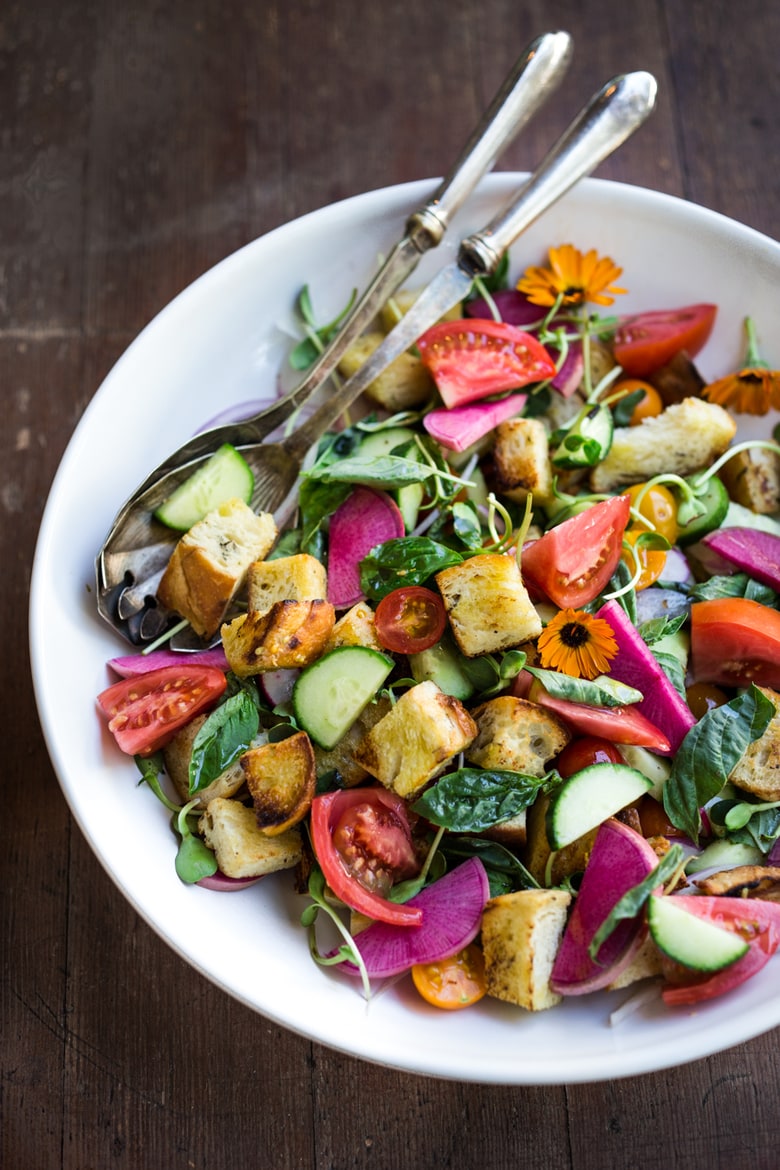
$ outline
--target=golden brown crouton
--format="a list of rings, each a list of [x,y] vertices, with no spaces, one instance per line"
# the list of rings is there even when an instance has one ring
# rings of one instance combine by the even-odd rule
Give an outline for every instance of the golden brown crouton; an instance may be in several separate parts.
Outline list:
[[[719,872],[697,880],[693,884],[704,894],[716,896],[751,897],[772,901],[780,901],[780,866],[758,865],[743,865]]]
[[[662,974],[662,966],[661,955],[649,933],[644,939],[639,949],[627,967],[608,986],[608,990],[617,990],[625,988],[638,981]]]
[[[249,613],[241,615],[222,627],[223,646],[231,669],[239,678],[277,669],[302,667],[316,660],[321,654],[335,623],[335,609],[329,602],[323,600],[305,601],[277,601],[266,614]]]
[[[431,680],[416,685],[403,693],[391,710],[363,737],[354,754],[355,760],[387,787],[405,798],[413,798],[460,752],[472,742],[477,732],[476,724],[458,700],[443,693]]]
[[[374,726],[391,710],[392,704],[386,696],[382,696],[367,705],[347,732],[332,750],[324,749],[315,744],[314,751],[318,777],[330,772],[337,772],[339,786],[353,787],[365,781],[370,774],[354,757],[358,745],[368,731]]]
[[[270,742],[245,752],[239,759],[253,803],[258,826],[269,836],[280,834],[300,822],[310,809],[316,786],[316,770],[313,748],[308,735],[301,731],[281,741]]]
[[[752,448],[740,452],[726,462],[718,473],[732,500],[758,514],[770,514],[780,510],[780,456],[772,450]]]
[[[544,1010],[561,1002],[561,997],[550,988],[550,977],[566,923],[571,894],[561,890],[543,889],[518,891],[492,898],[484,909],[482,923],[482,939],[488,995],[532,1011]]]
[[[343,646],[362,646],[381,651],[383,650],[376,633],[375,616],[371,607],[366,601],[360,601],[338,619],[328,640],[324,652]]]
[[[243,585],[249,564],[267,555],[277,537],[277,528],[272,515],[268,513],[255,514],[241,499],[232,499],[210,512],[178,540],[156,594],[163,605],[183,616],[202,637],[211,637],[217,630],[231,602]]]
[[[211,801],[199,821],[199,828],[207,846],[213,850],[220,870],[228,877],[241,878],[259,876],[296,866],[302,858],[302,843],[299,828],[294,828],[275,836],[268,836],[258,827],[254,811],[235,799],[216,798]]]
[[[611,448],[605,459],[594,468],[589,477],[592,492],[610,492],[625,485],[641,482],[663,472],[672,472],[683,477],[708,466],[727,449],[736,431],[736,425],[732,417],[721,407],[698,398],[687,398],[683,402],[669,406],[657,416],[644,419],[637,427],[619,427],[615,429]]]
[[[760,687],[761,692],[771,701],[776,711],[761,737],[750,744],[739,762],[729,776],[729,780],[733,785],[758,797],[760,801],[772,802],[780,800],[780,694],[768,687]]]
[[[428,372],[418,357],[406,351],[394,360],[365,390],[366,397],[391,412],[409,409],[425,404],[433,395],[434,385]],[[359,338],[343,355],[337,369],[347,378],[351,377],[366,361],[384,339],[383,333],[369,331]]]
[[[268,561],[255,561],[249,567],[247,575],[247,603],[249,611],[260,614],[267,613],[275,602],[284,600],[307,601],[327,598],[327,575],[324,565],[312,555],[300,553],[286,557],[281,557]]]
[[[396,292],[382,308],[379,315],[382,326],[386,332],[390,332],[415,303],[423,290],[419,288],[414,289],[402,289]],[[463,317],[462,307],[460,303],[445,314],[440,320],[457,320]]]
[[[554,714],[529,701],[508,695],[504,695],[488,700],[471,711],[478,727],[478,736],[466,751],[466,759],[484,769],[506,769],[537,777],[544,775],[547,763],[564,748],[571,738],[570,732]]]
[[[553,854],[548,841],[546,827],[546,817],[551,797],[541,792],[527,812],[527,840],[522,859],[527,869],[540,884],[558,885],[567,877],[584,871],[598,830],[594,829]],[[549,865],[550,873],[546,873]]]
[[[469,558],[435,575],[448,615],[453,634],[463,654],[472,657],[507,650],[537,637],[542,631],[541,621],[522,582],[515,557],[499,554],[481,554]]]
[[[510,499],[523,502],[529,494],[533,496],[534,504],[543,506],[553,499],[553,473],[549,455],[548,435],[544,424],[537,418],[514,418],[501,423],[496,427],[493,454],[496,490]]]

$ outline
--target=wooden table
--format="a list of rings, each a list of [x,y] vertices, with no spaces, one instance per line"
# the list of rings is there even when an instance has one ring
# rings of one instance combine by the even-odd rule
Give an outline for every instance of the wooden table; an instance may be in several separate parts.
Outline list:
[[[780,10],[774,0],[658,0],[654,4],[559,0],[548,3],[333,0],[145,0],[111,4],[90,0],[9,0],[0,21],[0,383],[7,423],[2,429],[2,611],[5,636],[2,898],[3,975],[0,1074],[0,1161],[5,1170],[108,1167],[222,1170],[231,1167],[578,1167],[768,1168],[780,1165],[778,1031],[727,1052],[668,1072],[615,1082],[550,1088],[494,1088],[419,1078],[336,1055],[255,1015],[193,972],[137,916],[101,869],[68,813],[41,738],[29,678],[25,616],[36,528],[55,469],[79,417],[109,368],[149,319],[194,278],[233,250],[284,221],[353,193],[445,171],[522,46],[546,27],[570,30],[578,50],[567,83],[501,162],[508,169],[532,166],[585,98],[616,72],[645,67],[658,77],[661,98],[654,119],[598,173],[689,198],[775,236],[780,235],[780,187],[778,183]]]

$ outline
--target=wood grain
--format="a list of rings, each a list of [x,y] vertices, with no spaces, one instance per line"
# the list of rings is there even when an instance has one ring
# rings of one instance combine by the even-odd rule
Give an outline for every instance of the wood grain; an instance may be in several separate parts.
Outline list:
[[[651,121],[598,173],[691,199],[776,236],[780,231],[780,186],[777,180],[780,10],[772,0],[655,0],[655,4],[525,0],[413,4],[412,0],[142,0],[115,6],[92,0],[34,0],[8,4],[0,16],[0,375],[5,414],[0,461],[5,752],[0,890],[1,929],[0,1164],[5,1170],[271,1167],[286,1168],[507,1167],[584,1170],[606,1167],[762,1170],[778,1165],[778,1030],[722,1054],[659,1074],[600,1084],[520,1089],[461,1084],[408,1075],[344,1057],[270,1024],[199,977],[150,930],[104,874],[67,810],[40,735],[29,676],[25,616],[37,524],[60,457],[85,406],[124,347],[173,296],[226,254],[290,218],[364,190],[445,172],[523,45],[544,28],[566,28],[578,47],[567,83],[501,161],[502,168],[531,168],[586,98],[617,72],[646,67],[660,80],[659,106]]]

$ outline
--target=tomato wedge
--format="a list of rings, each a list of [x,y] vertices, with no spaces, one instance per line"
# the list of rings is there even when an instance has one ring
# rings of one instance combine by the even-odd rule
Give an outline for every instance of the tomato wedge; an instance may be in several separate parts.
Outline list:
[[[662,991],[664,1002],[673,1006],[692,1005],[724,994],[743,983],[764,967],[780,943],[780,904],[760,900],[711,896],[685,896],[678,899],[679,904],[693,914],[711,921],[722,928],[735,931],[749,942],[750,948],[745,956],[732,965],[710,976],[691,978],[691,973],[678,965],[664,968],[668,978],[685,980],[679,985],[670,982]]]
[[[645,747],[652,751],[664,754],[671,753],[671,744],[665,734],[637,710],[629,706],[621,706],[610,708],[592,706],[554,697],[547,692],[538,680],[534,680],[525,697],[557,714],[574,730],[584,735],[592,735],[608,740],[613,744],[628,744]],[[527,684],[522,679],[513,692],[522,690]]]
[[[488,396],[517,388],[555,376],[556,366],[547,351],[535,337],[510,324],[488,320],[469,318],[438,323],[418,338],[417,347],[423,364],[428,368],[447,407],[461,406]]]
[[[393,590],[380,601],[375,612],[375,619],[377,636],[383,647],[393,652],[404,654],[419,653],[435,645],[441,638],[447,622],[446,611],[441,596],[422,586],[408,586]]]
[[[748,598],[719,598],[695,603],[691,607],[691,669],[694,680],[729,686],[746,686],[751,683],[775,688],[780,687],[780,612]]]
[[[352,909],[378,921],[401,926],[417,926],[423,921],[420,908],[392,902],[383,896],[394,882],[417,875],[420,867],[412,842],[411,830],[404,801],[396,795],[378,787],[348,789],[316,796],[312,803],[310,820],[313,848],[327,883],[335,895]]]
[[[477,1002],[486,995],[486,986],[484,958],[481,948],[475,944],[470,945],[449,958],[426,964],[418,964],[412,967],[412,978],[417,991],[429,1004],[444,1010],[460,1010]]]
[[[218,698],[226,688],[226,676],[219,668],[185,664],[169,666],[118,681],[97,696],[98,705],[109,721],[108,726],[121,750],[130,755],[150,755],[171,740],[178,730]]]
[[[524,549],[522,555],[522,573],[527,582],[561,608],[578,608],[595,599],[611,579],[621,555],[623,534],[630,516],[630,503],[628,495],[620,495],[600,502],[551,529]]]
[[[674,310],[649,311],[623,319],[616,330],[613,347],[616,360],[628,376],[643,378],[666,364],[682,350],[690,357],[696,356],[707,340],[713,327],[717,309],[715,304],[701,303]]]
[[[572,740],[557,757],[555,767],[561,777],[565,779],[584,768],[596,763],[613,763],[622,764],[624,761],[618,750],[610,740],[594,735],[584,735]]]

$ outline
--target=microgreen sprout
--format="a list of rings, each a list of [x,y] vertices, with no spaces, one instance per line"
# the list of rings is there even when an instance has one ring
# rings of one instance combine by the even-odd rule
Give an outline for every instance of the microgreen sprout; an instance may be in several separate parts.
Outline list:
[[[755,803],[739,802],[730,807],[725,817],[724,824],[727,830],[735,831],[744,828],[755,813],[780,808],[780,802]]]
[[[203,878],[213,874],[219,869],[214,854],[201,839],[193,833],[187,819],[200,798],[196,797],[183,806],[173,820],[174,827],[181,839],[175,862],[176,871],[180,879],[187,884],[194,884]]]
[[[308,884],[308,892],[313,904],[305,908],[300,919],[302,925],[307,929],[310,954],[314,961],[323,966],[333,966],[347,961],[353,963],[359,970],[366,1002],[371,998],[371,988],[365,963],[354,939],[342,921],[338,912],[325,898],[325,879],[320,869],[316,867],[312,870]],[[325,956],[320,952],[316,938],[316,921],[321,911],[333,922],[344,941],[332,956]]]

